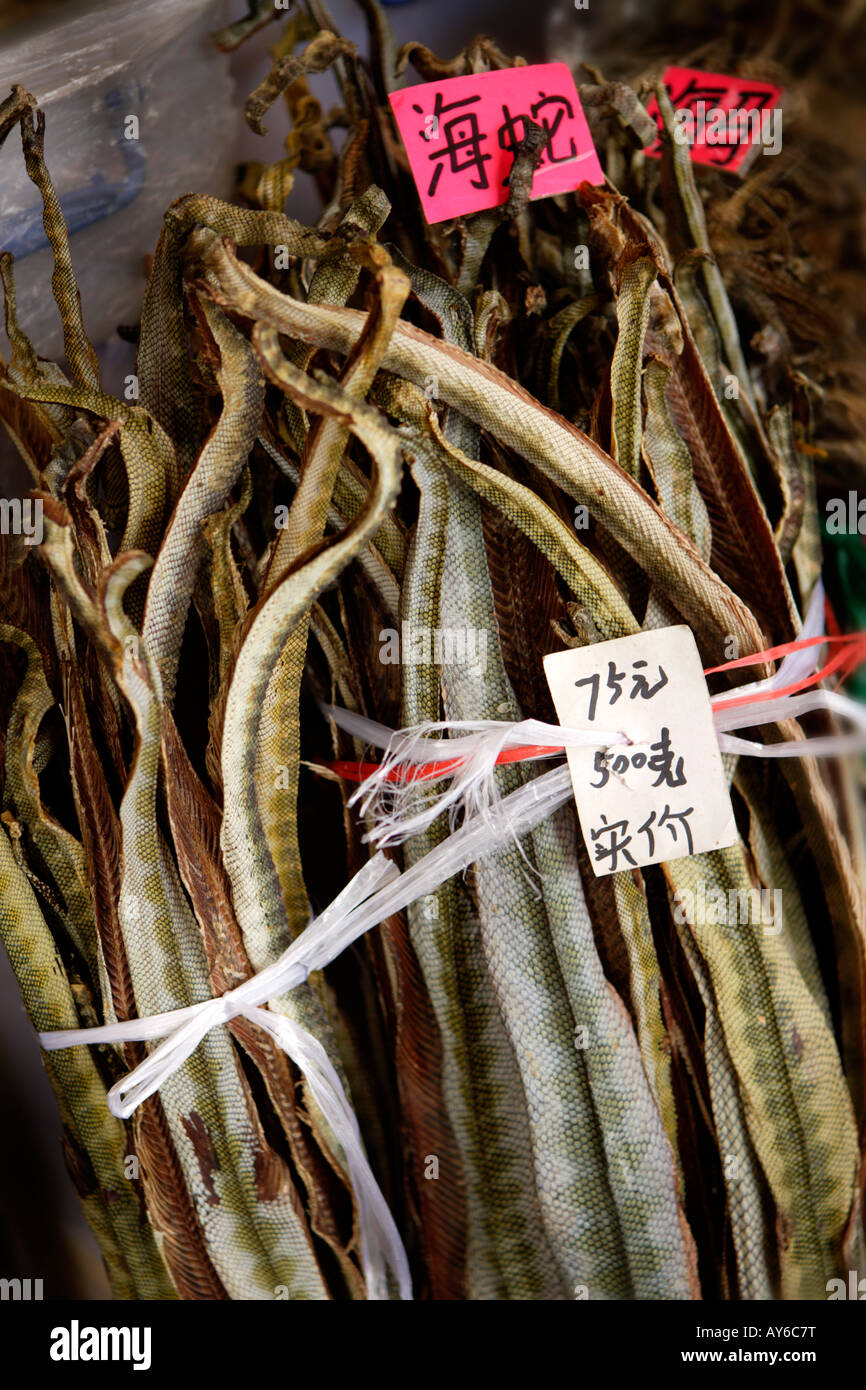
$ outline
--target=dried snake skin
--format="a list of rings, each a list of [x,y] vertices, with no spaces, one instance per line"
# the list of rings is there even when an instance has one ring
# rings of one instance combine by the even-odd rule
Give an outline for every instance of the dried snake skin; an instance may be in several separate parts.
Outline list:
[[[634,74],[595,72],[585,99],[608,182],[531,203],[539,126],[524,133],[505,207],[432,227],[425,223],[386,98],[400,82],[511,67],[515,59],[481,36],[452,60],[413,42],[394,55],[382,10],[365,0],[369,59],[309,0],[272,27],[274,67],[246,104],[250,128],[289,123],[284,157],[246,170],[234,203],[192,192],[168,208],[143,295],[134,404],[106,393],[83,322],[66,225],[43,155],[43,114],[22,86],[0,105],[4,159],[20,131],[27,170],[43,197],[66,365],[38,359],[17,317],[12,256],[0,254],[11,360],[0,363],[0,418],[29,471],[44,530],[34,547],[0,534],[0,932],[31,1020],[40,1032],[141,1018],[218,997],[273,964],[371,857],[344,772],[366,747],[327,716],[332,704],[393,729],[446,721],[553,719],[541,661],[547,653],[686,622],[707,668],[795,639],[822,572],[819,502],[840,463],[851,468],[858,417],[829,341],[840,294],[807,318],[810,263],[832,260],[807,210],[783,225],[810,133],[793,127],[774,180],[757,164],[735,186],[696,166],[671,136],[672,110],[662,90],[663,159],[646,159],[634,144],[669,54]],[[741,842],[731,849],[596,879],[562,777],[549,815],[426,891],[267,1007],[321,1044],[409,1256],[415,1297],[451,1300],[817,1300],[864,1255],[861,1207],[866,981],[861,794],[851,765],[809,758],[747,763],[725,758]],[[53,1051],[45,1061],[63,1122],[65,1152],[118,1299],[365,1300],[364,1211],[346,1149],[302,1069],[248,1016],[214,1028],[129,1122],[108,1112],[107,1092],[149,1049],[140,1042]],[[739,895],[779,888],[784,912],[770,932],[759,916],[719,926],[703,908],[706,888]],[[819,80],[802,48],[775,29],[753,63],[796,95]],[[407,872],[439,852],[457,828],[444,814],[392,853]],[[295,173],[312,174],[324,206],[315,228],[291,218]],[[543,784],[535,763],[509,763],[494,775],[500,799]],[[216,38],[231,50],[274,17],[258,2]],[[337,77],[341,105],[325,112],[314,92],[321,71]],[[766,742],[805,736],[791,720],[762,730]],[[429,643],[435,633],[467,638],[457,656]],[[800,266],[796,294],[780,255]]]

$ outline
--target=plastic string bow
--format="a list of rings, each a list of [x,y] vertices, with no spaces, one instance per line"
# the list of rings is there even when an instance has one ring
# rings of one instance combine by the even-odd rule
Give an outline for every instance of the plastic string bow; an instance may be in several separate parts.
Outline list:
[[[126,1118],[186,1061],[211,1028],[225,1025],[242,1015],[272,1036],[303,1073],[312,1095],[343,1148],[358,1207],[361,1259],[369,1300],[389,1297],[389,1269],[402,1299],[412,1299],[408,1261],[400,1235],[366,1157],[356,1117],[322,1043],[267,1003],[305,981],[313,970],[323,968],[363,933],[440,885],[469,864],[509,843],[513,834],[523,833],[555,812],[572,795],[568,769],[561,766],[500,801],[493,815],[464,826],[403,873],[381,853],[374,856],[325,910],[317,916],[276,961],[225,995],[178,1010],[94,1028],[40,1033],[41,1046],[47,1050],[102,1043],[163,1040],[140,1065],[110,1088],[107,1105],[116,1116]]]

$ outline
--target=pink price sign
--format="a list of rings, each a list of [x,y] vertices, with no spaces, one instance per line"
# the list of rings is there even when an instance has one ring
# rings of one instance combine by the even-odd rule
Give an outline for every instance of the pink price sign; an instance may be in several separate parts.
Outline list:
[[[664,73],[663,81],[675,112],[683,112],[681,140],[689,145],[692,161],[738,172],[756,144],[772,155],[778,152],[781,140],[781,88],[770,83],[715,73],[708,73],[686,67],[671,66]],[[656,120],[660,131],[663,127],[657,101],[654,96],[646,105],[647,113]],[[655,157],[661,156],[661,143],[658,139],[645,153]]]
[[[569,67],[564,63],[548,63],[447,79],[405,88],[389,96],[428,223],[434,223],[501,205],[507,201],[512,161],[530,120],[543,127],[550,138],[533,178],[532,199],[573,191],[584,181],[598,185],[605,181]]]

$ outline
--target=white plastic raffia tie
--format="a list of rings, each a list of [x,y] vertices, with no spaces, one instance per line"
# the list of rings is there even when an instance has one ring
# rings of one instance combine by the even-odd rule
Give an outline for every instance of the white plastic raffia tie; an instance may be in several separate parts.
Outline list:
[[[92,1028],[40,1033],[41,1047],[52,1051],[74,1046],[164,1039],[139,1066],[112,1087],[107,1100],[113,1114],[126,1119],[184,1063],[209,1031],[241,1015],[268,1033],[300,1069],[314,1099],[343,1149],[358,1208],[361,1256],[368,1300],[389,1298],[388,1269],[403,1300],[412,1298],[408,1260],[396,1225],[367,1160],[355,1114],[321,1042],[267,1003],[304,982],[313,970],[321,969],[369,929],[441,885],[447,879],[553,814],[572,795],[568,769],[563,766],[537,779],[500,801],[492,815],[464,826],[403,873],[381,853],[373,857],[319,916],[303,931],[277,961],[224,995],[176,1011]]]
[[[630,742],[620,730],[577,729],[532,719],[521,721],[433,721],[397,732],[355,713],[332,706],[322,707],[339,727],[369,745],[383,749],[383,760],[348,799],[372,824],[363,838],[380,848],[398,844],[427,827],[447,811],[454,826],[460,818],[487,817],[499,801],[495,778],[500,754],[510,749],[528,749],[522,761],[560,757],[566,747],[595,747],[605,749]],[[834,756],[866,749],[866,708],[848,697],[821,689],[767,698],[807,678],[818,669],[821,644],[788,652],[772,677],[744,685],[712,698],[713,720],[722,753],[767,758]],[[764,744],[734,736],[729,731],[798,717],[820,709],[848,719],[855,727],[855,733]],[[823,635],[824,590],[817,583],[798,641],[811,642]],[[439,765],[437,774],[401,775],[402,769]],[[733,697],[738,701],[734,708],[724,707]]]

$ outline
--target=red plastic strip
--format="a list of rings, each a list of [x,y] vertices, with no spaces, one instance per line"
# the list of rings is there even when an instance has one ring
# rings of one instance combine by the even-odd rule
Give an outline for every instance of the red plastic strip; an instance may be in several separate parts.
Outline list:
[[[765,661],[779,659],[792,652],[822,645],[839,645],[841,649],[819,670],[795,683],[772,691],[713,701],[713,710],[718,711],[780,698],[799,692],[838,672],[838,683],[847,677],[866,657],[866,632],[843,635],[836,633],[790,642],[704,670],[705,675],[761,664]],[[460,768],[467,759],[461,757],[424,764],[397,765],[386,774],[386,781],[441,780]],[[549,745],[526,745],[502,751],[496,759],[496,765],[516,762],[565,751],[564,747],[553,747]],[[347,781],[360,782],[379,770],[380,764],[343,761],[322,763]]]

